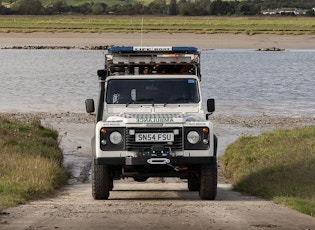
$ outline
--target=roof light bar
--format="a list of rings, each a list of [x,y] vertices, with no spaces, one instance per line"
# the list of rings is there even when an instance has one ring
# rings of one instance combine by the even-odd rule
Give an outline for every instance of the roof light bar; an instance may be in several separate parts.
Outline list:
[[[108,48],[108,53],[123,53],[142,52],[167,52],[190,53],[196,52],[199,50],[195,47],[181,47],[173,46],[175,47],[169,46],[154,46],[146,47],[120,46],[114,46],[116,47],[112,47]]]

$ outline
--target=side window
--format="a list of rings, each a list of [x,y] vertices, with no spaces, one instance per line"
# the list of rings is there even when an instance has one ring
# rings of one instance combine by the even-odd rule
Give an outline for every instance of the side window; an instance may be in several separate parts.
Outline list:
[[[199,102],[200,99],[199,98],[198,90],[197,86],[196,81],[195,79],[188,79],[187,89],[187,93],[191,99],[193,103],[194,102]]]

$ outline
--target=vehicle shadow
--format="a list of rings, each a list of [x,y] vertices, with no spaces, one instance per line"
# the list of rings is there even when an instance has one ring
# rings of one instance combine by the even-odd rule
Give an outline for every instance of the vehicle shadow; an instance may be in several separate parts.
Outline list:
[[[194,191],[188,191],[187,184],[183,183],[156,184],[148,183],[143,184],[120,184],[114,187],[113,191],[110,192],[109,200],[195,200],[193,201],[200,200],[199,193]],[[233,190],[231,184],[218,184],[217,195],[216,199],[213,201],[247,201],[264,200],[259,198],[252,196],[242,194]]]

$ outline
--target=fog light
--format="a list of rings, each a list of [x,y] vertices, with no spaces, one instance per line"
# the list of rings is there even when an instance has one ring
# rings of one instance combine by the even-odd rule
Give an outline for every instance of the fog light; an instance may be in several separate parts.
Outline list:
[[[207,139],[203,139],[203,144],[207,145],[209,142],[209,140]]]
[[[104,145],[108,144],[107,143],[105,139],[103,139],[102,141],[101,139],[101,144]]]

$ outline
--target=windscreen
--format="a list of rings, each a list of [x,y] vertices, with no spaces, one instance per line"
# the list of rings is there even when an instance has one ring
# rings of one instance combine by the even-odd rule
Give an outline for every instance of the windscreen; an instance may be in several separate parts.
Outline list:
[[[200,99],[199,97],[198,84],[197,79],[190,79],[184,78],[186,79],[113,79],[108,81],[107,86],[106,102],[109,104],[167,104],[190,103],[198,103]]]

